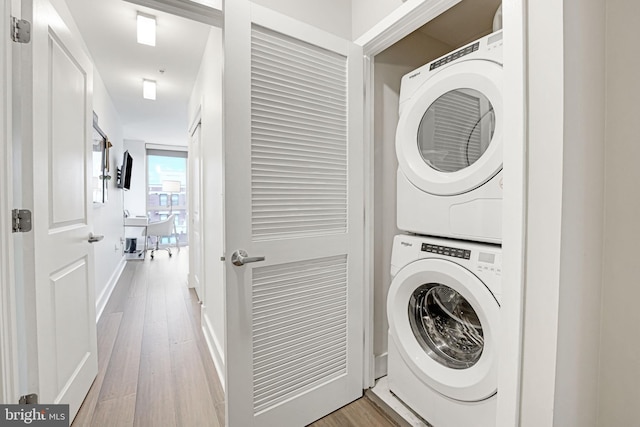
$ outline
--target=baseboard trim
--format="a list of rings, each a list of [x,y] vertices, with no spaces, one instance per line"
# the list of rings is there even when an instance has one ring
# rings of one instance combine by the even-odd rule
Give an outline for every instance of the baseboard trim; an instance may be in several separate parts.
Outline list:
[[[206,312],[206,307],[202,305],[202,329],[208,348],[213,360],[219,379],[220,379],[223,390],[226,391],[226,383],[225,372],[224,355],[215,334]]]
[[[101,294],[96,301],[96,322],[99,321],[102,314],[121,275],[126,265],[126,258],[123,256],[120,260],[108,282]]]
[[[382,377],[387,375],[387,358],[388,354],[386,352],[380,355],[376,355],[374,359],[374,371],[375,379],[378,379]]]

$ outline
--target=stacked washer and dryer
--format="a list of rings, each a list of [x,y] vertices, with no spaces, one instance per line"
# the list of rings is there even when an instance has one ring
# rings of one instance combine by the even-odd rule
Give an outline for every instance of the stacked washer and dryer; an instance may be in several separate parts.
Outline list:
[[[400,399],[434,427],[495,427],[496,417],[501,280],[501,262],[503,105],[502,100],[502,31],[497,31],[403,76],[401,83],[399,124],[396,135],[396,149],[399,165],[397,176],[397,228],[410,233],[395,236],[391,264],[392,281],[387,302],[389,326],[388,381],[390,390]]]

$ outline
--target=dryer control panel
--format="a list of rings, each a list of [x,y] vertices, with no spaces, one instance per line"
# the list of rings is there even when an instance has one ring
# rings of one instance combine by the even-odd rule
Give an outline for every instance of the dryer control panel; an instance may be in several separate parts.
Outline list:
[[[433,70],[449,63],[474,52],[478,51],[480,45],[479,41],[465,47],[431,63],[429,67],[429,71],[433,71]]]

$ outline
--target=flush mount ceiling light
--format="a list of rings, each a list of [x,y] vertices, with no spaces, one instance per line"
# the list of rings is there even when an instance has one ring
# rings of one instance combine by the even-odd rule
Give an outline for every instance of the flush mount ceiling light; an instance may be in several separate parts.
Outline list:
[[[146,99],[152,100],[156,100],[156,81],[151,80],[143,79],[143,98]]]
[[[137,17],[137,42],[141,44],[152,46],[156,46],[156,20],[155,16],[145,14],[138,12]]]

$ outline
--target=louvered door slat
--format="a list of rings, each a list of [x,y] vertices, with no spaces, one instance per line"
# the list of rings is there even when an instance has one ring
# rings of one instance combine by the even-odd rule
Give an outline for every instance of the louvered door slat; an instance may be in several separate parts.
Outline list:
[[[302,237],[345,232],[347,223],[347,150],[346,59],[342,56],[280,35],[259,27],[253,27],[252,34],[252,230],[255,241],[298,236]],[[268,196],[268,207],[264,201]],[[296,190],[289,193],[286,189]]]
[[[316,93],[299,88],[293,88],[285,82],[277,82],[272,79],[260,79],[260,75],[257,70],[254,74],[254,81],[259,82],[263,87],[256,87],[255,92],[258,97],[261,97],[268,93],[274,99],[286,99],[295,93],[297,99],[296,101],[298,105],[308,105],[312,107],[320,106],[330,112],[335,112],[339,113],[341,110],[341,104],[335,101],[332,97],[326,96],[320,96]]]
[[[327,381],[345,373],[347,360],[347,256],[335,256],[327,258],[296,263],[255,268],[253,272],[252,305],[254,411],[259,412],[275,405],[293,395],[314,386],[320,381]]]

